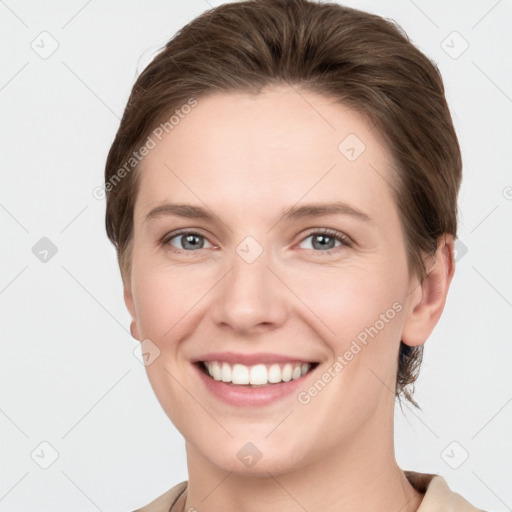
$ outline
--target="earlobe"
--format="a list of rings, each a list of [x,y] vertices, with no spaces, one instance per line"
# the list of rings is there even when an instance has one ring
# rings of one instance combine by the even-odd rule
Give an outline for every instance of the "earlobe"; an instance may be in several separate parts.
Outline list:
[[[137,325],[133,298],[131,290],[128,286],[125,285],[124,290],[124,301],[127,308],[132,318],[130,325],[130,332],[132,337],[140,341],[140,337]]]
[[[408,309],[408,317],[405,322],[402,334],[402,342],[410,346],[418,346],[423,344],[431,334],[443,311],[450,284],[455,270],[454,261],[454,239],[452,235],[446,234],[439,240],[436,254],[434,258],[430,258],[427,263],[427,276],[419,286],[418,293],[410,293],[411,297],[414,296],[413,301]]]

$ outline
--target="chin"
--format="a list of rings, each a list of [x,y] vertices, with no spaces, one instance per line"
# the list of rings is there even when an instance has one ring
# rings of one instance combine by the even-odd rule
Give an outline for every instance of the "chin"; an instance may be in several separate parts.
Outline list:
[[[219,443],[216,450],[212,452],[212,445],[204,446],[202,450],[198,450],[203,458],[208,459],[211,464],[226,472],[231,472],[241,476],[260,477],[268,477],[269,473],[275,476],[293,471],[307,465],[306,456],[293,450],[291,445],[280,446],[267,442],[264,447],[258,442],[231,440],[226,443]]]

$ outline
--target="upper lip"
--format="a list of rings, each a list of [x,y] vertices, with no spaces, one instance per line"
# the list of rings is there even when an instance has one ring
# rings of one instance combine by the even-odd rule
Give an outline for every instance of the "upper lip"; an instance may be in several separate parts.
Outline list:
[[[233,365],[237,363],[249,366],[259,364],[286,363],[290,362],[311,363],[315,361],[289,355],[266,353],[261,353],[245,354],[230,352],[216,352],[214,353],[208,353],[194,359],[193,363],[211,361],[227,362]]]

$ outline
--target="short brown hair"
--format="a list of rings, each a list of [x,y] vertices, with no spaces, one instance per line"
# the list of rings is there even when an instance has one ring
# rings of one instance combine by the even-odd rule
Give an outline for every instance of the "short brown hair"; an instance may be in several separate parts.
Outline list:
[[[121,169],[159,123],[191,98],[199,99],[209,93],[244,92],[257,95],[266,86],[289,84],[332,98],[360,113],[373,125],[393,156],[395,196],[406,238],[409,270],[423,280],[426,275],[424,256],[436,254],[438,240],[445,233],[457,235],[457,197],[461,179],[462,163],[459,145],[445,97],[442,79],[437,66],[413,45],[402,29],[393,21],[365,12],[333,3],[317,3],[307,0],[249,0],[225,4],[205,12],[181,29],[165,46],[141,74],[134,85],[117,133],[107,158],[105,173],[106,197],[106,229],[109,238],[116,246],[120,268],[125,284],[130,273],[133,232],[133,214],[138,185],[137,165],[119,179]],[[405,397],[415,405],[412,394],[424,347],[411,347],[401,342],[395,395]]]

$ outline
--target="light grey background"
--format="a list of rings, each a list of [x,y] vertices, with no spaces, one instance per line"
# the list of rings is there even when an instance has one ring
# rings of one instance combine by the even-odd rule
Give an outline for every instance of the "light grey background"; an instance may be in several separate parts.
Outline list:
[[[105,159],[134,80],[155,52],[184,24],[217,2],[60,0],[48,2],[0,0],[0,39],[2,47],[0,97],[2,186],[0,190],[0,217],[2,229],[0,289],[2,324],[0,428],[1,436],[0,511],[127,511],[143,505],[187,477],[184,442],[159,405],[146,378],[144,367],[137,358],[139,343],[131,338],[115,254],[103,231],[105,201],[94,198],[92,190],[101,185]],[[512,314],[511,231],[512,207],[512,68],[510,59],[512,10],[511,0],[452,1],[400,0],[392,2],[353,0],[345,4],[396,19],[414,41],[441,69],[464,157],[464,180],[460,196],[460,240],[457,270],[444,315],[427,344],[417,397],[424,410],[397,409],[396,443],[398,460],[402,468],[442,474],[451,486],[480,508],[502,512],[512,508],[512,406],[510,321]],[[54,256],[43,241],[31,250],[45,236],[58,248]]]

